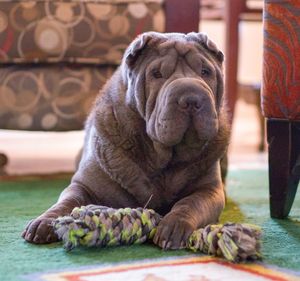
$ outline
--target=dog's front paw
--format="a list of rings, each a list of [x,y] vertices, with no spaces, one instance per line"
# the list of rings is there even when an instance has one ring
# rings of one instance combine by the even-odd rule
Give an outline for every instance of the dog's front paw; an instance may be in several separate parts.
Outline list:
[[[37,218],[30,221],[27,225],[25,229],[22,234],[22,237],[28,242],[36,244],[43,244],[55,242],[59,240],[57,236],[54,231],[52,224],[54,220],[54,218],[49,218],[41,216]]]
[[[188,221],[182,218],[176,214],[169,213],[169,214],[165,216],[159,224],[155,235],[153,240],[155,244],[159,246],[164,249],[180,249],[186,247],[186,243],[188,238],[195,229],[193,227]]]

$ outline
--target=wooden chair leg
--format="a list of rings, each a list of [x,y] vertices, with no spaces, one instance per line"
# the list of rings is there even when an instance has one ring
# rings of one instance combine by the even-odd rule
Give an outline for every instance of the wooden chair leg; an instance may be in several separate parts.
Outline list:
[[[260,137],[258,149],[259,152],[261,152],[265,151],[265,119],[263,115],[262,116],[261,107],[261,100],[259,95],[259,102],[256,107],[258,117],[259,121],[259,125],[260,133],[259,137]]]
[[[5,154],[1,153],[0,154],[0,176],[2,175],[6,175],[6,171],[5,170],[6,166],[8,163],[8,158]]]
[[[225,40],[225,92],[226,102],[228,107],[230,119],[232,123],[233,118],[235,105],[237,98],[237,84],[238,64],[239,42],[239,27],[240,15],[245,5],[244,1],[238,0],[225,0],[225,29],[226,27],[225,35],[226,33]]]
[[[300,177],[299,161],[300,153],[300,121],[291,121],[276,119],[267,119],[267,136],[269,147],[269,181],[270,203],[270,207],[271,217],[281,219],[287,217],[289,213],[293,203],[297,189]]]

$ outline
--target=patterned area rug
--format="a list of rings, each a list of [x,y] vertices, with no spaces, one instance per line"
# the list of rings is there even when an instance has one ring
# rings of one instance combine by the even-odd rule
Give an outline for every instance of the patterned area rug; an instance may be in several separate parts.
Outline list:
[[[144,281],[185,280],[193,281],[226,280],[300,280],[300,197],[298,193],[289,218],[285,220],[274,220],[269,217],[267,170],[235,170],[230,172],[227,187],[228,200],[226,208],[222,214],[221,221],[246,222],[261,225],[263,232],[262,251],[264,258],[262,262],[255,264],[232,264],[216,259],[182,250],[178,251],[164,251],[150,244],[98,249],[90,249],[81,248],[68,252],[63,249],[61,243],[39,246],[28,244],[21,239],[20,235],[27,222],[38,215],[49,206],[55,202],[60,192],[68,183],[70,179],[37,178],[6,180],[0,181],[0,281],[11,281],[33,280],[40,281],[59,281],[138,280]]]
[[[86,269],[53,273],[42,274],[34,276],[28,276],[32,280],[40,281],[44,280],[51,281],[111,281],[118,280],[163,281],[173,281],[175,280],[188,281],[228,280],[233,281],[247,280],[251,281],[276,280],[280,281],[293,280],[300,280],[300,278],[291,273],[283,272],[277,269],[268,268],[261,264],[234,264],[214,258],[202,257],[194,257],[196,258],[187,257],[187,258],[160,260],[153,262],[149,261],[134,263],[122,264],[111,266],[102,266]]]

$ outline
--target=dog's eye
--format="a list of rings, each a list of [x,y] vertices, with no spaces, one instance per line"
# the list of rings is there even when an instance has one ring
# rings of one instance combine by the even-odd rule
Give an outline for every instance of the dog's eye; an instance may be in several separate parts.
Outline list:
[[[152,72],[153,77],[157,79],[162,78],[163,77],[161,72],[157,69],[154,69]]]
[[[204,67],[201,71],[201,76],[205,77],[209,77],[211,75],[211,71],[209,69],[205,68]]]

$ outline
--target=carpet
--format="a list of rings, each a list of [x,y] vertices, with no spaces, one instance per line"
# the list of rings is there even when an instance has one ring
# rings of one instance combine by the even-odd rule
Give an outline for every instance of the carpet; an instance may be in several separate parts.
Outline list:
[[[0,181],[0,279],[5,281],[38,280],[130,280],[219,280],[300,280],[300,197],[298,193],[292,210],[288,219],[284,220],[274,220],[269,217],[267,178],[267,171],[261,170],[234,170],[229,173],[227,188],[228,200],[227,206],[222,215],[221,221],[246,222],[257,224],[263,228],[263,261],[254,265],[235,265],[216,259],[182,250],[178,251],[163,251],[152,245],[138,245],[134,246],[99,249],[76,249],[70,252],[65,252],[60,243],[40,246],[32,245],[25,242],[20,238],[20,234],[28,221],[38,215],[49,206],[55,202],[60,192],[68,183],[70,179],[45,179],[33,178],[11,181]]]

